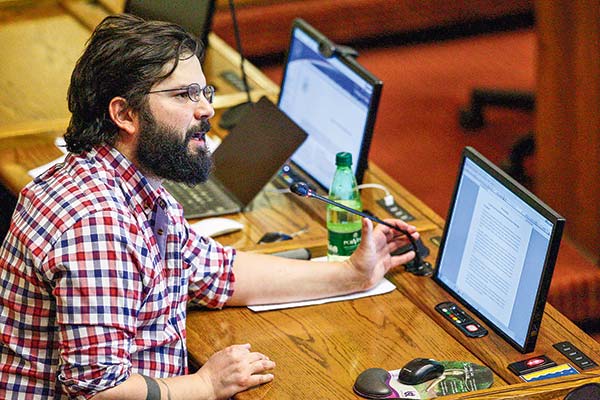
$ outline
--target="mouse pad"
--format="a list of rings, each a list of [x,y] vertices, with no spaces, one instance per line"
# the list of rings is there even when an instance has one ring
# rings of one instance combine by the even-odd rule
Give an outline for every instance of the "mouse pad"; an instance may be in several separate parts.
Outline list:
[[[389,371],[379,368],[371,368],[364,371],[357,377],[353,389],[360,396],[369,399],[429,399],[441,396],[478,390],[489,388],[493,382],[493,374],[491,370],[484,366],[469,362],[453,361],[440,361],[445,369],[444,373],[438,378],[414,386],[402,384],[397,380],[400,369]]]

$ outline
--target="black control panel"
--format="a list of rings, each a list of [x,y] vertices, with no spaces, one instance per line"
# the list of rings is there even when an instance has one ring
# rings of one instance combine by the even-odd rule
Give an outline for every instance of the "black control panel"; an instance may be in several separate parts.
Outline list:
[[[469,337],[476,338],[485,336],[488,332],[486,329],[477,322],[468,314],[454,302],[449,301],[447,302],[442,302],[435,306],[435,310],[441,314],[454,325],[464,334]]]
[[[384,199],[380,199],[376,202],[383,208],[394,218],[400,219],[406,222],[409,222],[415,220],[415,217],[412,215],[405,209],[399,205],[395,201],[390,206],[386,205]]]
[[[571,343],[567,341],[553,344],[553,347],[557,349],[557,350],[571,361],[578,367],[583,370],[599,366],[598,364],[590,359],[589,357]]]

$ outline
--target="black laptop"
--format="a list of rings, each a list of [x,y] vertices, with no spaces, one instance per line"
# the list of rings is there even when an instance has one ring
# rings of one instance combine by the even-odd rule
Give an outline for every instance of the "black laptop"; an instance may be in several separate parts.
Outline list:
[[[166,181],[162,184],[183,205],[184,215],[187,219],[224,215],[244,211],[255,197],[280,169],[285,162],[306,138],[307,134],[265,97],[262,97],[229,133],[214,152],[215,170],[207,182],[191,187],[185,184]]]

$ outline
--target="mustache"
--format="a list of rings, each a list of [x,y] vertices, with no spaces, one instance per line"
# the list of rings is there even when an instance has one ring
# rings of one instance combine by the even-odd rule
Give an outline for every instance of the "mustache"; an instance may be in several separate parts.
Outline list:
[[[189,129],[186,133],[186,141],[188,141],[199,134],[202,138],[211,130],[211,126],[210,121],[202,119],[199,124]]]

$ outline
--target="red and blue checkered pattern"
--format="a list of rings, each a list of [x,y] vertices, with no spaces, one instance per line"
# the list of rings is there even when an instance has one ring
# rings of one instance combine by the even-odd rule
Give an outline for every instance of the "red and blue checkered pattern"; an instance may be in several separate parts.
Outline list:
[[[232,294],[234,279],[232,268],[235,251],[208,238],[198,236],[184,219],[181,206],[161,187],[155,189],[133,164],[114,148],[105,145],[80,156],[68,155],[64,161],[37,178],[21,192],[8,235],[0,250],[0,391],[6,399],[90,398],[96,393],[121,383],[134,372],[158,378],[187,373],[187,360],[185,319],[187,302],[219,309]],[[167,236],[163,260],[153,232],[158,200],[166,204]]]

